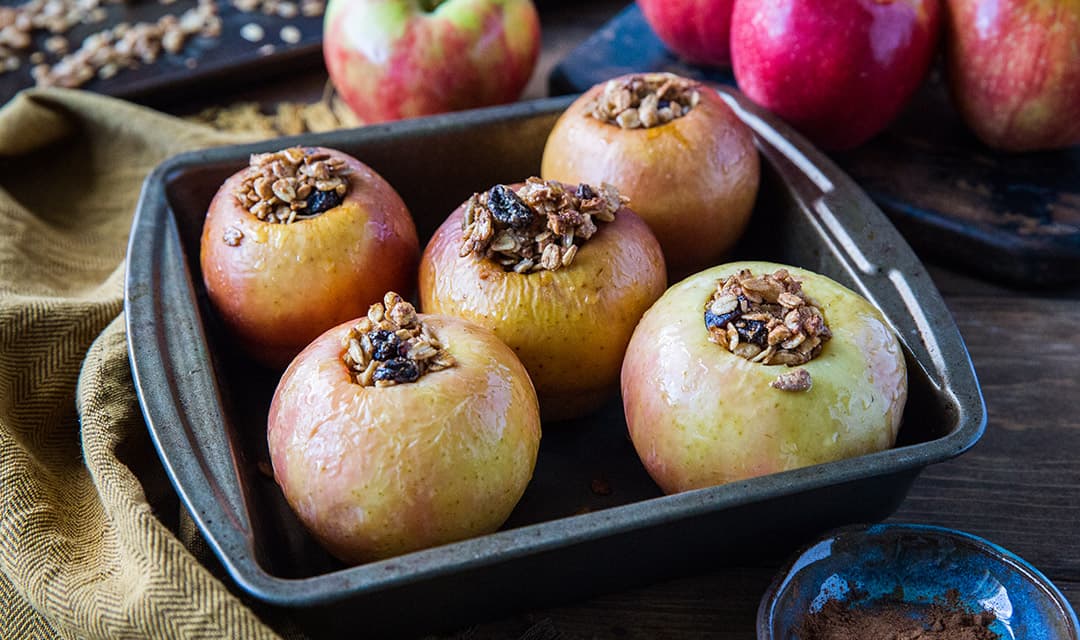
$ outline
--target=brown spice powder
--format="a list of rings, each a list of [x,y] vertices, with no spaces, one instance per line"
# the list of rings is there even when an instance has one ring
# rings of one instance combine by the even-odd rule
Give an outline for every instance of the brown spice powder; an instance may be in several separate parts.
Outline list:
[[[844,600],[828,600],[819,611],[805,616],[797,631],[797,639],[805,640],[1000,640],[1001,636],[989,628],[996,618],[992,612],[974,613],[964,610],[959,604],[954,591],[943,602],[924,605],[901,602],[881,603],[863,607]]]

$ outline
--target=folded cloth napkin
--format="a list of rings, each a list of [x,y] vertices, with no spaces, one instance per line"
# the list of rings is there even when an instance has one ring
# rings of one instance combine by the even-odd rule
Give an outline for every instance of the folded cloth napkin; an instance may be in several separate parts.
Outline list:
[[[0,110],[0,638],[270,638],[275,634],[183,544],[184,515],[150,442],[133,390],[121,315],[125,249],[132,216],[142,180],[165,157],[194,148],[241,141],[236,137],[103,96],[56,89],[21,93]]]

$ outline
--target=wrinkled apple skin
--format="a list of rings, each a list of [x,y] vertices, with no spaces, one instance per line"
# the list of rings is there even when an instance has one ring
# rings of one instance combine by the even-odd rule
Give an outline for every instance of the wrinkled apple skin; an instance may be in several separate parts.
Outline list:
[[[820,307],[834,335],[816,358],[802,366],[812,375],[812,388],[804,392],[779,391],[769,386],[778,375],[791,369],[783,365],[763,366],[735,355],[709,341],[704,322],[704,308],[718,281],[746,267],[757,274],[774,272],[783,265],[757,262],[742,262],[719,266],[690,277],[669,289],[641,320],[627,350],[621,376],[623,402],[630,435],[646,470],[667,494],[685,491],[888,449],[894,445],[907,396],[906,366],[899,342],[879,311],[863,298],[821,275],[785,266]]]
[[[418,0],[329,0],[324,21],[324,59],[334,87],[362,121],[372,123],[511,102],[518,98],[532,74],[540,48],[540,27],[538,14],[531,0],[447,0],[428,13]]]
[[[830,150],[846,150],[860,145],[884,129],[901,111],[927,74],[935,50],[941,19],[940,0],[847,0],[843,3],[823,0],[736,0],[732,21],[731,47],[734,73],[739,87],[748,97],[788,121],[820,147]]]
[[[643,221],[625,208],[618,211],[614,222],[600,224],[597,233],[582,245],[570,267],[524,275],[506,271],[493,260],[459,256],[464,208],[460,206],[436,231],[421,259],[419,297],[423,311],[461,317],[489,328],[515,351],[528,371],[540,397],[541,410],[545,420],[563,420],[582,416],[601,406],[615,391],[625,347],[642,313],[662,294],[665,286],[664,259],[659,245]]]
[[[730,64],[730,33],[732,10],[735,0],[636,0],[645,19],[661,41],[672,51],[692,63],[715,66],[725,66]]]
[[[629,206],[646,221],[662,246],[672,280],[720,261],[742,235],[752,211],[760,179],[760,162],[751,131],[713,90],[699,86],[701,101],[687,115],[648,129],[622,129],[589,116],[590,105],[603,90],[603,85],[596,85],[576,100],[557,121],[547,140],[542,159],[541,177],[570,183],[611,184],[630,199]]]
[[[296,358],[281,379],[271,404],[268,426],[268,444],[276,480],[297,516],[325,548],[347,564],[367,562],[495,531],[507,518],[525,490],[534,470],[541,432],[536,394],[524,369],[512,352],[489,331],[456,318],[421,315],[456,360],[455,367],[427,374],[414,382],[382,388],[355,385],[342,361],[342,341],[355,321],[344,323],[323,334]]]
[[[350,188],[341,205],[313,218],[288,224],[273,224],[262,221],[238,205],[232,194],[242,180],[242,171],[233,175],[222,185],[210,204],[201,239],[201,267],[209,299],[228,329],[248,355],[262,364],[280,370],[316,336],[344,320],[361,315],[389,289],[409,295],[413,288],[420,243],[411,216],[395,190],[371,169],[350,156],[331,149],[314,148],[346,160],[353,171],[348,177]],[[223,237],[230,227],[240,230],[243,235],[238,246],[228,246]]]
[[[948,77],[954,100],[965,121],[981,140],[990,146],[1011,151],[1042,150],[1065,147],[1080,143],[1080,3],[1075,0],[947,0],[946,19]]]

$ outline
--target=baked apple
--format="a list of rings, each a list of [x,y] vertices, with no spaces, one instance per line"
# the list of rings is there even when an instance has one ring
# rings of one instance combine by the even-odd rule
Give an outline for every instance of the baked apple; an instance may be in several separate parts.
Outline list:
[[[579,417],[599,407],[615,390],[626,344],[642,313],[662,294],[665,284],[664,259],[659,245],[645,223],[626,207],[623,198],[610,186],[571,185],[531,178],[524,185],[496,185],[484,193],[476,194],[454,211],[435,233],[421,259],[419,289],[421,308],[426,312],[459,316],[489,328],[518,354],[536,386],[544,419],[556,420]]]
[[[201,268],[210,301],[239,345],[255,360],[273,368],[283,368],[306,345],[328,328],[361,315],[389,289],[411,292],[420,247],[410,213],[395,190],[372,169],[344,153],[330,149],[293,147],[279,152],[252,155],[249,166],[227,179],[211,202],[201,237]]]
[[[631,439],[647,471],[666,493],[680,492],[883,450],[894,445],[907,396],[906,362],[897,337],[878,310],[859,295],[825,277],[805,270],[762,262],[738,262],[700,272],[673,286],[642,318],[629,345],[621,374],[624,409]]]
[[[542,162],[541,177],[571,183],[611,183],[630,199],[635,212],[647,222],[662,246],[672,279],[717,263],[730,250],[745,229],[755,201],[760,175],[759,159],[751,132],[715,91],[695,81],[666,73],[630,74],[593,87],[573,103],[557,121],[545,145]]]
[[[323,546],[341,560],[355,565],[494,531],[504,522],[522,495],[535,467],[541,431],[537,397],[525,370],[512,351],[487,330],[458,318],[417,314],[412,305],[391,292],[364,317],[331,328],[300,353],[285,372],[273,397],[268,420],[268,442],[275,478],[297,516]]]

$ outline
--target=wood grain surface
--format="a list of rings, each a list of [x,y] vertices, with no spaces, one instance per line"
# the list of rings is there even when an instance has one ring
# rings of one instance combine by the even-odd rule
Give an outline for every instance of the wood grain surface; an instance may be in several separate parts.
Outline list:
[[[920,476],[893,520],[941,525],[981,535],[1029,560],[1056,583],[1074,606],[1080,608],[1080,312],[1080,288],[1034,288],[961,274],[935,262],[935,257],[924,255],[936,284],[943,293],[967,343],[983,387],[989,413],[986,435],[973,449],[953,461],[930,467]],[[702,567],[698,575],[545,609],[531,609],[528,602],[522,602],[523,613],[478,624],[437,638],[471,639],[522,638],[533,640],[591,638],[752,639],[758,602],[778,570],[778,564],[729,568]],[[541,61],[525,97],[540,97],[552,66],[589,34],[627,5],[623,2],[596,0],[587,4],[547,3],[543,8],[544,47]],[[315,99],[326,78],[315,73],[300,82],[270,83],[248,92],[214,98],[221,103],[254,97],[270,105],[276,100]],[[173,103],[176,112],[189,110],[198,105]]]

